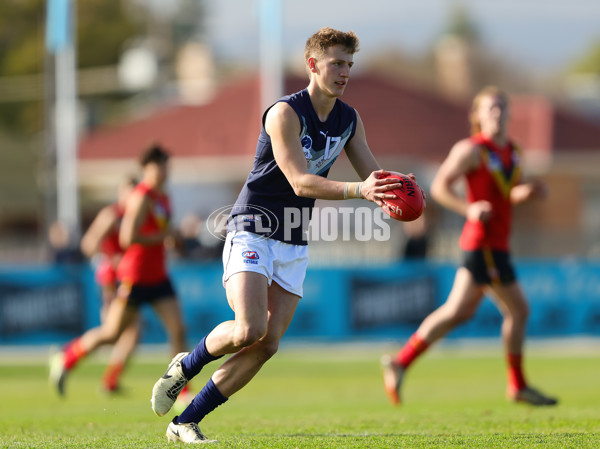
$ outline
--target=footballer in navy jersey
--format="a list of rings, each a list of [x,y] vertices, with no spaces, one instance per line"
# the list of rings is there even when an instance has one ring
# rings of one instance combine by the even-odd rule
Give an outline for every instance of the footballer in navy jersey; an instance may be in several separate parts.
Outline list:
[[[316,198],[298,197],[275,160],[270,137],[263,126],[268,110],[263,115],[263,124],[257,146],[253,167],[231,213],[233,224],[230,228],[248,231],[288,243],[306,245],[306,232]],[[341,100],[336,99],[333,109],[325,121],[319,119],[312,105],[307,88],[297,93],[284,97],[278,101],[287,103],[295,112],[301,125],[300,140],[308,172],[312,174],[327,177],[331,167],[347,143],[354,135],[357,123],[356,111]],[[299,216],[309,218],[299,225],[290,222],[290,218]]]
[[[280,341],[291,322],[303,293],[302,288],[308,262],[308,249],[303,231],[309,220],[297,220],[298,216],[309,217],[316,199],[335,200],[362,198],[382,206],[383,200],[395,198],[391,190],[402,187],[396,179],[379,179],[390,173],[380,168],[367,143],[364,126],[357,111],[340,100],[350,78],[354,55],[358,50],[358,37],[353,33],[324,27],[307,39],[304,56],[309,80],[308,88],[278,100],[264,114],[253,167],[231,213],[223,255],[224,272],[223,279],[228,302],[234,313],[234,319],[218,325],[202,339],[192,352],[179,354],[153,388],[152,408],[161,417],[170,410],[180,389],[207,364],[227,354],[232,354],[215,372],[202,390],[185,410],[168,425],[167,436],[168,440],[190,443],[200,443],[209,441],[197,424],[208,414],[245,386],[277,351]],[[343,150],[361,181],[355,182],[336,181],[327,178],[330,168]]]

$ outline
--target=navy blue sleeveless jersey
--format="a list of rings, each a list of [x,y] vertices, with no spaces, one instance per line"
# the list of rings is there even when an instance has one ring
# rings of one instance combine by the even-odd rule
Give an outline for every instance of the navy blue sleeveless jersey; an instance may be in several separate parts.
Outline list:
[[[299,245],[307,245],[306,233],[314,204],[316,199],[297,196],[287,179],[275,161],[270,137],[264,127],[267,111],[263,114],[261,131],[257,145],[254,165],[238,197],[230,215],[228,228],[247,231],[288,243]],[[288,103],[298,115],[301,127],[300,138],[309,173],[326,177],[332,165],[356,131],[357,119],[355,110],[337,98],[333,109],[324,123],[320,121],[312,105],[307,88],[294,94],[283,97],[278,101]]]

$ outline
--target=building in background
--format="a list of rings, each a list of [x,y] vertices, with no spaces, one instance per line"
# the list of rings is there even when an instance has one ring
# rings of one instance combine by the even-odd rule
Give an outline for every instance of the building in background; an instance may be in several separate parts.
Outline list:
[[[114,190],[113,182],[133,167],[139,149],[153,141],[160,142],[173,152],[173,190],[176,218],[192,212],[205,217],[215,210],[233,203],[252,163],[255,147],[255,128],[261,117],[258,79],[251,76],[221,88],[208,103],[196,106],[184,104],[166,106],[145,118],[97,130],[85,136],[80,143],[80,178],[85,200],[84,215],[93,212],[106,193]],[[597,165],[600,161],[600,126],[585,118],[556,106],[542,96],[517,95],[512,98],[511,133],[523,146],[526,168],[531,175],[544,177],[552,190],[549,199],[532,207],[526,215],[516,210],[515,256],[553,257],[593,255],[597,248],[596,211],[600,210],[600,194],[597,184]],[[352,78],[353,88],[343,99],[363,112],[362,117],[370,136],[369,144],[386,169],[413,171],[426,191],[432,175],[455,141],[468,131],[468,104],[450,100],[445,96],[399,82],[394,83],[375,74],[365,74]],[[463,218],[440,210],[431,224],[430,258],[451,259],[459,256],[455,243]],[[339,242],[348,252],[348,246],[355,246],[355,254],[375,260],[381,257],[392,259],[402,245],[403,233],[399,227],[392,245],[380,242]],[[341,253],[334,242],[314,242],[310,249],[324,262],[336,261],[336,255]],[[333,179],[346,179],[353,171],[345,159],[330,175]],[[305,79],[297,77],[287,77],[286,93],[304,88]],[[427,207],[437,209],[435,203],[430,200]]]

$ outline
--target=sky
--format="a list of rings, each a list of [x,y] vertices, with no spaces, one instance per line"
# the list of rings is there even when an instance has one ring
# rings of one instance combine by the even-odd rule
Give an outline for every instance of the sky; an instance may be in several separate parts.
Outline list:
[[[582,56],[596,42],[600,42],[600,0],[350,0],[283,0],[284,4],[283,48],[286,58],[301,58],[306,38],[322,26],[355,31],[361,40],[361,53],[376,52],[380,47],[397,48],[406,53],[417,55],[430,47],[446,26],[452,6],[458,3],[464,5],[477,25],[484,43],[494,52],[508,55],[509,59],[534,72],[559,70]],[[219,60],[241,60],[252,63],[258,59],[258,27],[257,0],[204,0],[207,12],[207,39]]]

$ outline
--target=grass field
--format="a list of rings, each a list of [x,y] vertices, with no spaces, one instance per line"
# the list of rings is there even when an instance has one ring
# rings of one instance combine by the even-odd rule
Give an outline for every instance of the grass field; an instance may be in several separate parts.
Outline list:
[[[379,356],[390,347],[374,345],[335,345],[311,347],[285,346],[249,385],[203,421],[200,426],[208,436],[220,440],[217,447],[238,448],[500,448],[515,447],[538,448],[600,448],[600,355],[598,350],[574,351],[567,349],[529,348],[526,369],[537,386],[560,397],[561,405],[551,408],[536,408],[508,403],[504,398],[505,375],[502,355],[498,346],[438,348],[416,363],[406,377],[403,406],[396,408],[389,405],[382,389]],[[158,419],[152,412],[149,401],[152,385],[166,367],[166,355],[143,353],[136,357],[122,380],[129,394],[119,397],[105,397],[97,391],[103,367],[103,354],[83,362],[69,377],[67,399],[59,399],[47,386],[45,358],[39,356],[29,359],[0,357],[0,448],[169,448],[164,432],[172,414]],[[201,388],[216,366],[209,365],[191,385],[194,390]]]

